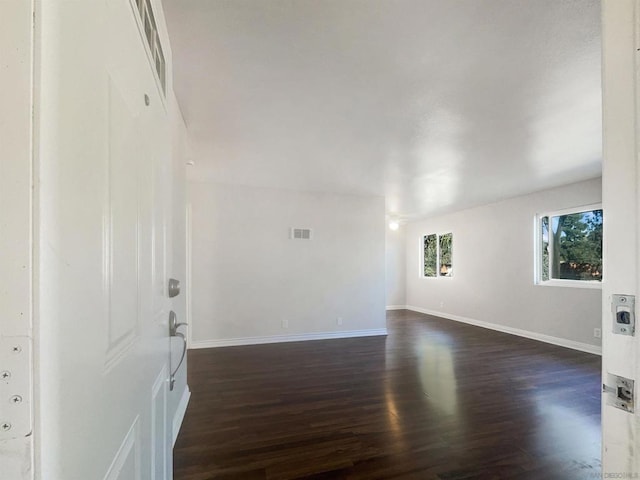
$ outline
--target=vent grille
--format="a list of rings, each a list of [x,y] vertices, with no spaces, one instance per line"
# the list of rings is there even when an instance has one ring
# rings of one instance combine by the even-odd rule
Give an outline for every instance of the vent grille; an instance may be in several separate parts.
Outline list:
[[[307,228],[292,228],[290,238],[296,240],[310,240],[312,237],[312,233],[311,229]]]

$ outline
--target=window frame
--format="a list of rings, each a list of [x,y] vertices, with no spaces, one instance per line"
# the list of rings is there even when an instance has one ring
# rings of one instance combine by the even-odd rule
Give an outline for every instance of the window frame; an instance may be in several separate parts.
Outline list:
[[[542,280],[542,274],[543,267],[542,263],[543,257],[542,218],[546,217],[554,217],[566,215],[582,213],[597,210],[603,210],[603,226],[604,224],[604,210],[601,203],[596,203],[553,211],[548,211],[536,214],[534,217],[534,233],[533,237],[534,245],[534,285],[546,287],[563,287],[593,289],[602,289],[602,281],[592,280],[556,279]],[[549,222],[549,228],[551,231],[551,222]]]
[[[449,234],[452,236],[452,249],[451,258],[452,270],[453,268],[453,238],[454,234],[453,230],[448,230],[446,231],[439,231],[422,234],[419,238],[419,256],[420,260],[419,271],[419,277],[425,279],[454,278],[454,274],[448,275],[440,275],[440,260],[441,256],[440,247],[440,237]],[[425,237],[431,236],[429,235],[436,235],[436,269],[437,275],[433,276],[426,276],[424,272],[425,253],[424,246]]]

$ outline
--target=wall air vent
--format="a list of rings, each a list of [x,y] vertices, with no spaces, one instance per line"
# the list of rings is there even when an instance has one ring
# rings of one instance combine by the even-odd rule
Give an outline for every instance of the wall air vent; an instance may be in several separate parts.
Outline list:
[[[307,228],[292,228],[290,234],[290,238],[294,240],[310,240],[312,237],[312,233],[311,229]]]

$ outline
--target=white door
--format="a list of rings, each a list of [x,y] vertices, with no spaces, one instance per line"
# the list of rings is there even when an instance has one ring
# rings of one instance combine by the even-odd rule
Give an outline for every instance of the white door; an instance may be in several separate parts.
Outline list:
[[[170,479],[171,430],[167,418],[169,340],[168,333],[169,300],[166,293],[168,227],[166,198],[170,198],[170,131],[164,92],[145,44],[145,28],[136,10],[141,2],[125,0],[59,1],[36,1],[36,165],[38,181],[36,192],[37,267],[38,385],[37,465],[39,478],[56,480],[123,479]]]
[[[632,295],[640,302],[640,292],[638,260],[639,236],[639,182],[638,143],[640,131],[640,116],[638,112],[639,72],[640,29],[639,24],[640,0],[606,0],[602,2],[603,36],[603,101],[604,113],[603,202],[605,222],[603,301],[603,382],[613,389],[615,394],[604,393],[602,411],[603,433],[603,478],[638,478],[640,471],[640,406],[638,398],[640,376],[639,349],[640,325],[636,326],[635,337],[613,332],[614,317],[612,306],[613,296],[617,294]],[[618,393],[613,375],[634,381],[635,401],[634,412],[627,411],[632,402],[616,400]],[[621,396],[626,395],[622,387]]]

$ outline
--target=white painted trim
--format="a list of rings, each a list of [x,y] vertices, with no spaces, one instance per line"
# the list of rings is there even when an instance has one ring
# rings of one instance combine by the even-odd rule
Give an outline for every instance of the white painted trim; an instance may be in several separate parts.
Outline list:
[[[635,390],[637,395],[640,376],[638,357],[640,351],[637,337],[614,334],[611,328],[611,296],[616,293],[640,294],[638,280],[640,271],[638,249],[640,242],[639,176],[640,130],[640,59],[637,52],[640,29],[640,0],[601,1],[603,134],[602,176],[602,200],[606,210],[605,230],[603,251],[604,279],[602,294],[602,340],[604,347],[602,362],[603,377],[608,378],[611,373],[635,380]],[[602,437],[602,466],[603,478],[623,477],[632,478],[640,474],[640,452],[638,412],[630,415],[616,408],[603,398],[601,413]]]
[[[176,441],[182,424],[184,419],[191,394],[188,385],[186,385],[179,403],[177,407],[174,415],[173,424],[173,433],[172,446],[175,446]]]
[[[272,336],[250,337],[215,340],[193,341],[191,345],[190,349],[213,348],[231,346],[251,345],[277,343],[302,341],[345,338],[375,336],[380,336],[387,335],[387,328],[381,329],[374,329],[347,331],[325,332]]]
[[[42,413],[56,410],[40,403],[42,383],[50,385],[53,380],[40,374],[41,356],[44,349],[40,348],[41,330],[38,314],[40,264],[38,260],[40,218],[38,204],[39,182],[36,141],[38,133],[39,89],[33,88],[39,79],[39,65],[36,61],[40,37],[35,38],[41,28],[39,20],[40,5],[32,1],[20,2],[0,2],[0,15],[2,27],[0,54],[2,65],[0,76],[3,88],[0,113],[0,144],[4,145],[0,181],[0,223],[2,231],[0,238],[0,270],[2,274],[0,282],[2,318],[0,322],[1,358],[2,370],[11,369],[14,376],[11,382],[3,382],[3,386],[11,384],[8,389],[2,388],[2,421],[10,421],[13,425],[12,429],[0,435],[0,469],[3,478],[12,478],[18,480],[34,480],[36,471],[41,475]],[[23,402],[18,405],[8,405],[7,398],[15,393],[22,394]],[[20,345],[23,350],[17,355],[12,352],[15,345]]]
[[[572,288],[595,289],[602,290],[602,283],[597,281],[576,280],[572,280],[552,279],[553,280],[542,281],[542,280],[535,284],[535,286],[548,287],[565,287]]]
[[[406,308],[409,310],[459,322],[468,324],[479,327],[493,330],[547,343],[602,356],[602,348],[598,346],[593,345],[562,338],[547,335],[515,328],[460,316],[447,313],[430,310],[408,305]]]
[[[407,306],[405,305],[388,305],[390,306],[386,306],[386,310],[389,311],[396,310],[400,310],[407,309]]]
[[[560,216],[578,213],[583,213],[595,210],[603,210],[602,204],[601,202],[592,204],[578,206],[547,212],[538,213],[537,217],[541,218],[542,217],[547,216],[551,217]]]
[[[130,454],[134,454],[135,468],[135,479],[141,478],[140,453],[140,425],[139,416],[136,416],[132,425],[123,440],[103,480],[116,480],[120,478],[121,471],[125,464]]]

